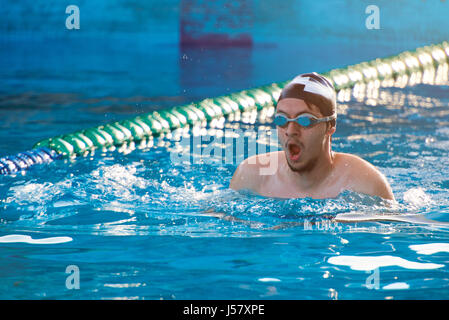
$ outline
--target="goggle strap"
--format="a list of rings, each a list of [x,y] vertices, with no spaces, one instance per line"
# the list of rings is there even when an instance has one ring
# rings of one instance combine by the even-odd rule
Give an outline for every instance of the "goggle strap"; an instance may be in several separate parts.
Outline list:
[[[333,120],[337,119],[336,118],[336,114],[332,114],[333,115],[326,117],[322,118],[318,118],[314,120],[317,122],[325,122]]]

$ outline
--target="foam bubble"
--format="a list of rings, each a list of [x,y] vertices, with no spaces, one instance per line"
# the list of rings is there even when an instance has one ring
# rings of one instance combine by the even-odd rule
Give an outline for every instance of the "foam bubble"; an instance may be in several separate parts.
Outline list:
[[[409,190],[406,191],[403,196],[404,201],[412,205],[417,207],[421,207],[431,203],[431,199],[429,195],[426,194],[424,190],[420,187],[416,188],[413,188]]]
[[[440,268],[445,266],[441,264],[426,263],[422,263],[410,261],[399,257],[393,256],[385,255],[383,256],[335,256],[328,259],[328,263],[332,264],[337,265],[349,266],[352,270],[363,271],[370,271],[382,267],[393,266],[397,266],[408,269],[420,269],[424,270],[429,269],[435,269]]]
[[[0,239],[0,243],[17,243],[42,244],[57,244],[62,243],[69,242],[73,240],[71,237],[53,237],[37,239],[32,239],[31,236],[27,235],[12,234],[12,235],[1,236]]]

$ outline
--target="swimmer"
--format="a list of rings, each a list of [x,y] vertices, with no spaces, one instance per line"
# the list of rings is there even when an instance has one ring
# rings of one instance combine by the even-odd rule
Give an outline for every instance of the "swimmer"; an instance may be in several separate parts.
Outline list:
[[[238,167],[234,174],[229,187],[235,190],[248,190],[262,196],[278,198],[301,198],[308,197],[316,199],[335,198],[343,191],[348,190],[373,196],[377,196],[387,200],[395,200],[390,186],[386,178],[375,166],[355,155],[332,151],[331,145],[332,137],[336,130],[336,92],[330,81],[317,73],[309,73],[299,75],[283,88],[277,103],[274,121],[277,127],[278,137],[282,150],[253,156],[243,161]],[[269,174],[264,173],[262,169],[274,165],[275,169]]]

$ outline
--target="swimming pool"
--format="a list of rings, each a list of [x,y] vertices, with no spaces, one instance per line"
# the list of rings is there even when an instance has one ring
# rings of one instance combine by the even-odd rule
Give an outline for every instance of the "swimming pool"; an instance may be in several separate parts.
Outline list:
[[[227,159],[222,158],[231,145],[222,139],[231,137],[262,148],[277,149],[276,140],[256,135],[259,131],[272,132],[270,110],[265,117],[251,112],[211,127],[177,131],[167,136],[146,141],[142,145],[103,152],[73,160],[63,160],[32,168],[25,173],[0,177],[0,259],[0,298],[5,299],[446,299],[449,294],[449,234],[446,225],[378,221],[351,223],[334,222],[328,218],[347,213],[380,214],[413,213],[443,223],[448,222],[448,199],[449,93],[446,73],[444,81],[392,87],[357,87],[353,90],[342,90],[339,95],[339,116],[333,142],[334,151],[355,153],[377,166],[390,182],[398,204],[389,208],[378,198],[347,192],[335,199],[320,200],[306,199],[279,200],[238,193],[227,188],[239,160],[235,152]],[[79,289],[66,282],[74,267],[79,273]],[[125,105],[127,98],[116,98]]]

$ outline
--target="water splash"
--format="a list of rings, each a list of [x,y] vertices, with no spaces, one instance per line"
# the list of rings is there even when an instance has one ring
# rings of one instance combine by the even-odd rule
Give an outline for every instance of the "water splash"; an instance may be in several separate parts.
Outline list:
[[[404,201],[412,206],[416,208],[419,208],[424,207],[429,205],[433,202],[432,201],[431,197],[427,194],[423,188],[419,187],[417,187],[406,191],[403,196]]]

